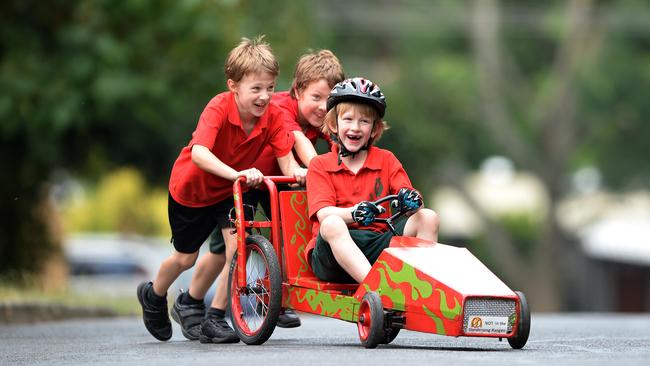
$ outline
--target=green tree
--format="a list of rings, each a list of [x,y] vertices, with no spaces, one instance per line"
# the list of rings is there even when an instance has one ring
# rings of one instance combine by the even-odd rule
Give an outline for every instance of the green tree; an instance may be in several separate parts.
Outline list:
[[[510,157],[519,169],[531,172],[543,181],[551,201],[548,213],[533,242],[530,254],[520,249],[517,238],[521,235],[509,222],[492,218],[475,202],[470,202],[491,228],[484,235],[496,269],[510,284],[533,293],[534,307],[539,310],[565,310],[569,303],[570,257],[580,255],[574,236],[562,229],[555,212],[558,203],[572,193],[570,183],[573,172],[580,167],[595,166],[603,173],[607,187],[617,189],[647,187],[650,177],[645,143],[650,137],[650,130],[643,117],[649,106],[644,100],[649,71],[648,33],[644,25],[650,11],[647,2],[639,1],[503,1],[489,0],[432,2],[428,1],[391,2],[357,1],[353,3],[340,0],[329,2],[320,17],[325,20],[350,74],[362,74],[378,82],[387,94],[388,106],[387,118],[393,127],[379,143],[396,152],[418,187],[434,187],[442,183],[463,188],[463,178],[487,156],[497,154]]]
[[[225,89],[223,64],[228,51],[238,43],[241,37],[269,33],[268,42],[280,45],[278,57],[283,65],[292,65],[299,53],[308,47],[299,47],[310,37],[309,18],[302,5],[287,1],[269,3],[253,1],[106,1],[58,1],[48,2],[9,0],[0,4],[0,139],[0,162],[3,168],[0,178],[0,212],[3,219],[0,234],[0,275],[22,271],[38,272],[47,258],[59,248],[48,226],[53,222],[42,211],[47,204],[54,171],[63,169],[86,179],[96,180],[107,171],[123,165],[138,166],[150,181],[164,186],[172,164],[180,149],[189,139],[202,108],[212,96]],[[285,71],[283,84],[287,86],[290,73]]]

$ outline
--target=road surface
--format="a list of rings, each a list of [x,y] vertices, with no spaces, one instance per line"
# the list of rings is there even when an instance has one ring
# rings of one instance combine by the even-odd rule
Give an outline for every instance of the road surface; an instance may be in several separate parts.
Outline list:
[[[613,314],[533,314],[530,339],[523,350],[512,350],[506,341],[500,342],[496,339],[456,338],[406,331],[401,332],[394,343],[370,351],[361,347],[357,335],[356,325],[326,318],[302,315],[303,327],[292,329],[277,329],[268,342],[261,346],[248,346],[242,343],[231,345],[217,345],[186,341],[181,335],[179,327],[174,323],[174,335],[170,342],[158,342],[147,333],[139,318],[88,319],[21,325],[0,325],[0,365],[193,365],[275,365],[298,366],[326,365],[330,366],[353,365],[520,365],[650,365],[650,314],[629,315]]]

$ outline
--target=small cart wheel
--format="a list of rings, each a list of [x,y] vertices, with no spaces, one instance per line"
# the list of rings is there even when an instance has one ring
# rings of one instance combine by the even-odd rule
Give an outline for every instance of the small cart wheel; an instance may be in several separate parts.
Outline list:
[[[517,331],[516,332],[515,336],[508,338],[508,342],[513,349],[520,349],[524,347],[528,339],[530,330],[530,312],[525,295],[519,291],[515,291],[515,292],[519,298],[520,303],[520,307]]]
[[[358,328],[359,335],[362,345],[367,348],[375,348],[379,344],[385,342],[384,321],[384,315],[382,302],[378,294],[374,292],[368,292],[362,298],[359,309]]]
[[[278,260],[273,246],[267,239],[259,235],[248,235],[246,239],[246,287],[239,287],[237,279],[237,253],[235,253],[231,263],[229,278],[229,287],[231,318],[234,329],[241,340],[245,343],[251,345],[258,345],[264,343],[272,334],[277,323],[281,307],[282,293],[281,273]]]

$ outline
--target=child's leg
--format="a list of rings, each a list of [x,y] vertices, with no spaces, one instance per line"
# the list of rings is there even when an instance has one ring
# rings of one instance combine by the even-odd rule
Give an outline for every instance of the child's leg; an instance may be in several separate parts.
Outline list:
[[[194,265],[198,255],[198,250],[193,253],[184,253],[176,251],[161,263],[159,270],[153,283],[149,282],[143,282],[138,285],[137,292],[137,296],[143,311],[143,319],[146,329],[157,339],[163,341],[169,340],[172,335],[172,329],[168,314],[167,299],[167,291],[171,285],[183,271]]]
[[[189,291],[190,296],[195,299],[203,299],[210,287],[214,282],[224,266],[225,261],[225,257],[223,253],[217,254],[211,252],[207,252],[201,257],[193,273]]]
[[[364,280],[367,274],[370,270],[371,266],[368,260],[357,246],[351,237],[347,226],[343,219],[337,216],[332,215],[327,217],[321,222],[320,233],[322,237],[330,246],[333,254],[340,266],[356,281],[360,283]]]
[[[403,236],[415,237],[435,242],[437,242],[438,236],[439,217],[432,209],[422,208],[408,218],[404,229]]]
[[[225,252],[225,261],[218,277],[215,295],[212,302],[211,307],[218,309],[225,310],[228,303],[228,280],[230,267],[233,256],[237,248],[236,234],[232,234],[232,229],[228,228],[223,228],[222,232],[225,242],[226,249]]]
[[[205,317],[201,324],[199,339],[201,343],[228,343],[239,342],[239,338],[235,332],[224,319],[228,298],[228,273],[233,255],[236,249],[236,239],[235,234],[232,234],[230,228],[223,228],[222,232],[225,242],[225,261],[222,266],[221,272],[217,280],[217,285],[216,292],[211,305],[211,308],[206,312]]]
[[[180,275],[184,271],[192,267],[196,261],[199,252],[191,253],[183,253],[176,251],[161,263],[159,270],[153,282],[153,290],[156,295],[161,296],[165,296],[170,286]]]

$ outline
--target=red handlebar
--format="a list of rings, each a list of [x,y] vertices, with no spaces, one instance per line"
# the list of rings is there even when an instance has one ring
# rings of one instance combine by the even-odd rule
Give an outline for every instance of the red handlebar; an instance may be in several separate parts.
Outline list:
[[[245,235],[246,223],[244,215],[242,189],[241,185],[246,181],[245,177],[238,177],[233,184],[234,201],[236,217],[237,247],[238,254],[237,261],[237,265],[238,271],[237,275],[238,285],[242,287],[246,285],[246,258]],[[263,180],[269,191],[271,208],[271,217],[272,229],[270,234],[272,243],[277,253],[280,253],[280,231],[279,227],[280,219],[278,209],[278,197],[276,183],[288,184],[297,183],[296,178],[287,176],[266,176]]]
[[[288,184],[297,183],[297,181],[295,177],[285,176],[266,176],[263,178],[268,187],[267,179],[268,180],[274,183]],[[243,183],[247,182],[245,177],[238,177],[235,182],[235,185]]]

